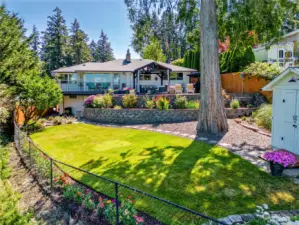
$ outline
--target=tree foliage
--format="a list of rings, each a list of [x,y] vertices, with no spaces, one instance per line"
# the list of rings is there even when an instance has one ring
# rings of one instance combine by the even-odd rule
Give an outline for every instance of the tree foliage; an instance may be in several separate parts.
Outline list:
[[[40,44],[41,44],[40,40],[39,33],[35,25],[34,24],[31,36],[30,46],[33,51],[34,51],[37,56],[39,56],[40,50]]]
[[[179,58],[181,59],[177,59],[171,62],[172,65],[180,66],[183,67],[184,65],[184,58]]]
[[[95,61],[104,62],[110,61],[114,59],[113,48],[112,50],[111,44],[109,41],[107,34],[104,33],[102,29],[100,37],[97,43],[97,45],[96,54],[94,59]]]
[[[163,52],[166,55],[167,59],[175,59],[183,57],[185,52],[188,47],[186,40],[186,36],[187,32],[193,30],[196,25],[197,24],[187,19],[180,20],[178,9],[181,0],[145,0],[141,1],[137,0],[124,0],[128,10],[128,16],[132,26],[133,33],[132,46],[137,53],[142,53],[143,49],[150,43],[150,38],[153,37],[160,41]],[[197,11],[197,9],[185,3],[182,7]],[[184,14],[180,16],[184,19]]]
[[[184,60],[184,66],[188,68],[196,69],[196,70],[200,71],[200,52],[199,50],[195,50],[191,49],[189,50],[185,53]]]
[[[69,44],[68,32],[67,28],[65,24],[65,20],[62,15],[62,12],[57,6],[54,10],[54,15],[48,17],[47,28],[43,35],[42,52],[41,58],[46,64],[46,69],[48,73],[53,70],[64,66],[71,65],[70,51]]]
[[[23,85],[20,85],[20,94],[18,98],[18,105],[19,109],[23,112],[25,120],[24,121],[24,126],[32,119],[36,120],[43,116],[46,110],[59,104],[62,98],[62,95],[60,87],[53,80],[48,77],[41,78],[41,77],[34,75],[30,76],[23,76],[20,81]]]
[[[8,12],[4,6],[0,6],[0,71],[0,83],[4,83],[8,85],[15,85],[17,80],[20,75],[24,75],[29,74],[33,72],[37,72],[39,68],[38,59],[34,53],[34,52],[29,49],[30,38],[29,40],[25,35],[22,19],[18,18],[16,14]]]
[[[255,57],[251,46],[245,48],[240,47],[236,47],[221,54],[220,55],[220,71],[223,73],[237,72],[241,71],[247,66],[254,62],[255,62]]]
[[[10,89],[9,90],[8,86],[4,84],[0,84],[0,124],[2,123],[6,123],[10,116],[11,109],[12,111],[13,109],[13,102],[14,104],[13,96]]]
[[[89,45],[90,52],[92,57],[92,61],[96,61],[98,59],[97,54],[97,45],[95,41],[93,40],[92,40]]]
[[[88,41],[88,37],[80,27],[80,25],[77,19],[75,19],[70,30],[70,51],[72,62],[70,63],[75,64],[79,64],[85,62],[91,61],[91,53],[87,43]]]
[[[155,61],[161,62],[165,62],[166,61],[166,57],[163,53],[160,43],[157,39],[153,38],[151,38],[151,42],[145,47],[142,54],[142,58],[145,59],[151,59]]]

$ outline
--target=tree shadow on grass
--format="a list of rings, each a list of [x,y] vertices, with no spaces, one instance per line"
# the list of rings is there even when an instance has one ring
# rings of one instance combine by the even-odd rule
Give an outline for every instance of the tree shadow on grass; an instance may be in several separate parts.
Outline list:
[[[282,209],[299,208],[299,202],[295,200],[299,197],[299,189],[287,179],[283,178],[272,177],[247,161],[231,153],[225,149],[200,142],[194,141],[188,147],[174,146],[144,148],[140,153],[134,154],[129,150],[125,153],[121,153],[122,160],[107,163],[103,157],[85,164],[80,167],[96,173],[100,170],[100,175],[112,179],[162,198],[217,218],[232,214],[252,212],[257,204],[267,203],[275,209]],[[152,214],[158,218],[167,220],[172,217],[174,208],[150,199],[146,199],[142,196],[140,202],[141,209]],[[88,175],[82,175],[81,179],[96,188],[99,188],[104,185],[99,179],[92,178]],[[113,196],[113,187],[107,194]],[[106,162],[105,168],[101,168],[101,165]]]

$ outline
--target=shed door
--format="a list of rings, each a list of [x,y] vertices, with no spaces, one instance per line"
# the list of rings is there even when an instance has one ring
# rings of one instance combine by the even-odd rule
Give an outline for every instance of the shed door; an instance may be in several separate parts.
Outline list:
[[[296,90],[284,90],[283,93],[283,104],[281,105],[283,112],[283,131],[283,137],[281,137],[283,144],[283,148],[291,152],[296,153],[298,148],[297,149],[298,141],[296,137],[298,134],[297,122],[296,117],[299,112],[299,95]]]

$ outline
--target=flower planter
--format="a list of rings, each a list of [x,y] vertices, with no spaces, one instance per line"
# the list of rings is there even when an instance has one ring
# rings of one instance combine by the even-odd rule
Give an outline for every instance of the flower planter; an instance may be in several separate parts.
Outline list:
[[[283,165],[276,163],[275,163],[271,161],[270,164],[271,174],[274,176],[282,176],[283,170],[284,169]]]

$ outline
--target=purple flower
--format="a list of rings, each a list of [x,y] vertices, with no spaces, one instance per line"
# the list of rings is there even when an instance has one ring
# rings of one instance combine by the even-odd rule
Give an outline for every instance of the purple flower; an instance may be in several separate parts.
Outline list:
[[[87,106],[91,106],[91,103],[92,105],[94,98],[97,96],[94,95],[92,95],[88,97],[84,100],[84,105]]]
[[[285,167],[291,166],[296,164],[296,160],[295,156],[291,153],[286,151],[287,150],[280,149],[275,151],[267,152],[264,154],[264,158],[268,161],[279,164],[283,165]]]

